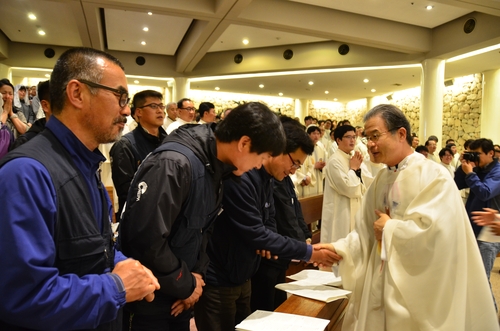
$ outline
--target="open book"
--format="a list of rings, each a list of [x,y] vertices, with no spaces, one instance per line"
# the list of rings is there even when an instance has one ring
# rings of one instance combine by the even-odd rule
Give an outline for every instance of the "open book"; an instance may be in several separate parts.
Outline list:
[[[286,292],[300,296],[328,303],[342,298],[347,298],[347,295],[351,293],[351,291],[344,290],[337,288],[329,286],[323,285],[316,285],[312,284],[306,280],[301,280],[293,282],[277,284],[275,287]]]
[[[333,272],[328,271],[324,271],[309,269],[305,269],[295,274],[287,277],[294,280],[307,280],[309,283],[317,285],[339,286],[343,284],[342,283],[341,277],[337,277]]]
[[[241,331],[301,331],[305,330],[312,331],[324,331],[330,321],[325,319],[316,318],[292,314],[257,310],[236,326],[236,330]]]

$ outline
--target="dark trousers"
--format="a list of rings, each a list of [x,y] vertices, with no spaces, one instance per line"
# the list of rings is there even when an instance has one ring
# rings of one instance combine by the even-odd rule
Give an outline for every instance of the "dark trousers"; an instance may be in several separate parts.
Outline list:
[[[172,316],[169,312],[161,315],[147,315],[134,313],[124,310],[123,317],[123,331],[190,331],[190,326],[191,310],[184,311],[176,317]]]
[[[274,288],[276,284],[286,282],[286,269],[277,268],[264,263],[261,263],[257,273],[252,277],[251,308],[252,312],[256,310],[260,310],[273,311],[284,302],[287,298],[286,292]]]
[[[200,299],[195,305],[195,320],[198,331],[234,331],[236,325],[250,315],[250,306],[251,282],[247,281],[243,285],[234,287],[221,287],[208,285],[204,286],[202,295]]]

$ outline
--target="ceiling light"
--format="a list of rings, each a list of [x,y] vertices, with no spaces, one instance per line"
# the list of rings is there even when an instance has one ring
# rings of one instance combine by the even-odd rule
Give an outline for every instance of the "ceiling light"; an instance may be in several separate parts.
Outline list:
[[[151,16],[153,13],[151,12],[146,13]]]
[[[371,92],[376,92],[376,89],[371,89]]]
[[[29,19],[34,20],[36,20],[37,17],[32,13],[29,13],[28,15]]]
[[[279,92],[281,93],[278,93],[279,96],[283,96],[283,93]]]
[[[452,62],[481,54],[499,49],[500,49],[500,44],[496,44],[498,45],[494,45],[477,50],[467,53],[456,56],[448,59],[446,62]]]
[[[260,88],[264,88],[264,84],[260,84],[259,87]]]
[[[144,27],[143,30],[144,31],[146,32],[150,30],[149,29],[148,27]]]
[[[141,42],[142,45],[146,45],[146,42],[144,41]]]
[[[428,5],[427,4],[426,9],[429,10],[433,9],[433,6],[432,5]]]
[[[219,91],[220,89],[220,87],[215,87],[215,90]]]
[[[325,91],[325,94],[329,94],[329,91]]]
[[[45,31],[41,30],[40,31],[39,29],[38,34],[43,36],[46,35]]]
[[[45,77],[49,78],[50,76],[50,74],[45,74]]]
[[[249,41],[248,39],[243,39],[243,41],[242,41],[244,45],[246,45],[250,42]]]
[[[315,83],[313,81],[309,81],[308,83],[309,85],[313,85]]]
[[[364,83],[368,83],[369,81],[369,79],[364,79],[363,81]]]
[[[332,99],[335,101],[338,101],[338,99],[336,98]]]
[[[135,85],[136,84],[139,84],[139,80],[134,80]]]

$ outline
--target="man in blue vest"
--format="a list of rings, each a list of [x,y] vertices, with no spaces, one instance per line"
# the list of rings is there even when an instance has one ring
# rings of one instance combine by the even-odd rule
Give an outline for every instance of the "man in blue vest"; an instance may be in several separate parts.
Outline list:
[[[127,83],[123,68],[117,59],[106,53],[88,48],[74,48],[63,53],[55,65],[50,82],[50,93],[52,116],[44,131],[3,158],[0,167],[0,239],[3,271],[0,276],[0,330],[119,330],[121,326],[121,308],[128,302],[144,299],[151,302],[159,285],[152,273],[137,261],[127,258],[115,249],[110,221],[111,203],[97,173],[99,164],[105,160],[98,148],[99,144],[115,141],[124,127],[125,117],[129,113]]]

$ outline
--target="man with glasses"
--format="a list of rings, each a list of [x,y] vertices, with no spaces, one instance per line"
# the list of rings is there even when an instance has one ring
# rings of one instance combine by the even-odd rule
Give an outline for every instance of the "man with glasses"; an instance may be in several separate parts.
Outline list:
[[[338,145],[338,149],[328,161],[325,170],[325,185],[322,214],[321,237],[321,242],[329,243],[345,237],[354,227],[355,222],[360,216],[358,211],[361,207],[362,198],[372,179],[368,169],[364,163],[362,154],[358,151],[354,151],[356,144],[356,129],[349,125],[344,125],[337,128],[334,133],[334,138]]]
[[[234,331],[235,325],[251,314],[250,298],[260,290],[267,289],[258,297],[262,300],[269,299],[269,284],[257,282],[255,291],[250,279],[257,271],[261,257],[256,251],[269,258],[273,255],[285,259],[297,259],[320,262],[330,266],[338,257],[325,251],[315,250],[304,241],[295,240],[276,233],[275,207],[273,199],[273,190],[274,180],[282,181],[285,177],[295,172],[313,150],[311,140],[298,123],[288,121],[283,123],[286,137],[286,147],[278,154],[265,159],[260,169],[253,169],[236,180],[231,178],[225,180],[223,202],[224,210],[215,224],[213,232],[207,251],[210,259],[203,296],[195,307],[195,318],[198,331]],[[263,301],[254,304],[258,306],[267,305]],[[234,109],[227,118],[234,114]]]
[[[153,90],[146,90],[135,94],[133,100],[131,107],[137,119],[138,126],[132,131],[126,134],[112,146],[110,153],[112,176],[113,183],[118,197],[119,205],[117,213],[118,218],[120,216],[127,198],[129,187],[134,175],[140,164],[146,157],[151,152],[159,146],[167,135],[162,126],[165,116],[165,107],[162,102],[162,94]]]
[[[371,109],[364,117],[367,145],[375,162],[387,164],[387,168],[381,170],[364,195],[362,217],[355,225],[355,229],[344,238],[321,247],[336,252],[343,257],[338,267],[344,288],[352,291],[346,310],[342,327],[342,331],[365,330],[498,330],[498,321],[479,252],[465,209],[460,207],[461,201],[456,185],[445,169],[437,163],[426,160],[421,154],[412,152],[410,124],[403,112],[393,105],[382,104]]]
[[[461,164],[455,172],[455,181],[459,189],[469,188],[469,194],[465,205],[477,242],[482,258],[488,279],[489,280],[491,271],[495,260],[500,250],[500,243],[496,242],[487,242],[480,234],[482,227],[473,222],[473,212],[478,211],[483,211],[483,208],[491,208],[496,210],[500,210],[500,164],[494,156],[494,147],[493,142],[489,139],[481,138],[470,143],[468,155],[462,155]]]
[[[183,98],[177,102],[177,117],[176,121],[169,125],[166,131],[168,135],[169,134],[176,129],[182,125],[190,123],[194,123],[196,112],[196,108],[194,108],[194,104],[191,100],[187,98]]]
[[[0,250],[2,254],[2,268],[9,271],[0,273],[0,330],[13,330],[49,329],[56,330],[120,330],[122,309],[126,302],[141,300],[152,301],[159,284],[151,272],[137,261],[127,258],[115,249],[111,227],[111,203],[99,177],[98,167],[105,159],[98,149],[99,144],[112,142],[119,138],[129,112],[127,82],[122,66],[116,58],[104,52],[88,48],[72,48],[62,54],[52,72],[50,82],[50,96],[52,115],[44,131],[5,157],[0,164],[0,195],[11,199],[0,199]]]
[[[456,168],[452,166],[453,157],[453,153],[451,149],[447,147],[444,148],[439,151],[439,157],[441,161],[441,163],[440,164],[446,168],[450,174],[453,179],[454,177],[455,170]]]

